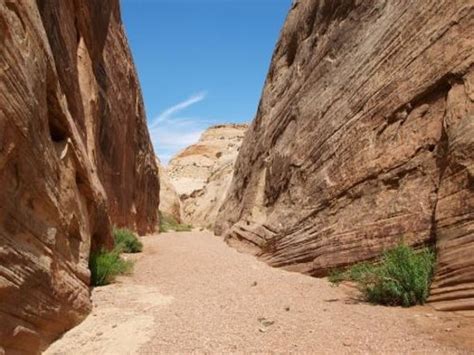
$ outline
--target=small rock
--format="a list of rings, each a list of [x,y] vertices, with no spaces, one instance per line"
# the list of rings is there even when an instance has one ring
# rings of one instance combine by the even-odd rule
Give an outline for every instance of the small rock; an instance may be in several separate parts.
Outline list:
[[[98,336],[102,336],[103,334],[103,332],[100,332],[100,331],[95,334]]]
[[[347,341],[345,341],[344,340],[343,345],[349,347],[347,346],[351,346],[351,343]]]
[[[116,328],[117,326],[117,324],[113,324],[112,327],[112,328]]]
[[[451,328],[447,328],[446,327],[445,332],[450,332],[453,330]]]
[[[257,286],[257,281],[254,281],[251,286],[253,287]]]
[[[286,312],[290,311],[290,307],[288,305],[286,308],[285,306],[285,311],[288,311]]]
[[[258,319],[261,324],[266,327],[268,327],[274,324],[275,322],[276,321],[265,319],[267,318],[260,318]]]

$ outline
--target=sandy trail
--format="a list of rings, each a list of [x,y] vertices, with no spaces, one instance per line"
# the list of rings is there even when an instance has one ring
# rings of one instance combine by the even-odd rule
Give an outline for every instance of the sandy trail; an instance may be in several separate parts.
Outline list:
[[[47,354],[222,353],[236,352],[243,353],[414,353],[474,353],[473,320],[450,313],[437,313],[429,307],[416,307],[411,309],[391,308],[366,304],[350,297],[347,289],[331,287],[327,281],[272,268],[249,255],[241,254],[210,233],[194,232],[190,233],[170,233],[144,238],[145,251],[137,257],[134,275],[120,279],[118,284],[94,289],[93,293],[94,311],[83,323],[66,334],[48,349]]]

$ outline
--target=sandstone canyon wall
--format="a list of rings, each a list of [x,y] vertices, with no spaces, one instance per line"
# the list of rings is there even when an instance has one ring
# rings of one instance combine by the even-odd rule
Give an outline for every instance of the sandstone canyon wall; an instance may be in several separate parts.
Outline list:
[[[120,18],[118,0],[95,1],[91,0],[0,0],[0,187],[0,350],[9,353],[34,353],[42,349],[60,334],[80,321],[90,311],[88,258],[91,250],[111,246],[111,224],[130,227],[142,233],[154,230],[157,220],[159,187],[158,172],[146,125],[140,89]]]
[[[180,224],[182,220],[182,204],[179,196],[168,174],[167,168],[162,165],[161,161],[157,157],[157,164],[159,169],[160,187],[160,204],[159,208],[161,212],[171,216]]]
[[[436,244],[438,259],[431,300],[437,308],[447,310],[474,310],[474,2],[470,0],[385,1],[381,0],[301,0],[294,2],[276,48],[256,118],[249,129],[236,162],[232,185],[217,220],[216,232],[225,235],[230,244],[253,252],[272,265],[315,275],[324,275],[330,269],[377,257],[387,248],[403,241],[412,245]]]
[[[196,226],[212,228],[216,219],[218,211],[224,199],[232,177],[234,164],[244,136],[248,126],[244,124],[228,124],[210,127],[201,136],[199,142],[186,148],[171,160],[168,167],[169,176],[179,195],[182,202],[182,217],[184,222]]]

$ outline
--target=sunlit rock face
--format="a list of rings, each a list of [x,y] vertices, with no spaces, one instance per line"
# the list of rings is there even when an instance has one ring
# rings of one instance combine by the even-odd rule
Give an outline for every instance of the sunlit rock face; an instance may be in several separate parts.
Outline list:
[[[185,223],[208,228],[213,228],[219,209],[223,201],[232,178],[234,164],[244,136],[248,126],[244,124],[227,124],[210,127],[201,136],[199,142],[186,148],[171,160],[168,167],[169,176],[179,195],[182,202],[182,218]]]
[[[438,261],[431,299],[436,308],[448,310],[474,310],[474,78],[473,3],[464,0],[390,1],[301,0],[294,2],[276,48],[256,118],[251,125],[242,145],[235,167],[232,184],[217,220],[216,232],[224,235],[230,244],[254,253],[272,265],[315,275],[324,275],[331,269],[378,257],[386,249],[402,242],[417,246],[428,244],[437,246]]]
[[[69,1],[51,0],[25,1],[0,0],[0,187],[0,343],[0,352],[37,353],[65,331],[82,320],[90,310],[88,257],[91,250],[111,246],[111,225],[127,226],[142,233],[153,231],[157,221],[159,187],[158,172],[146,126],[140,89],[121,23],[118,0],[102,1],[85,0]]]
[[[160,185],[160,203],[159,208],[161,212],[169,216],[172,216],[180,224],[182,220],[182,204],[179,196],[168,174],[168,169],[162,164],[157,157],[157,164],[159,169]]]

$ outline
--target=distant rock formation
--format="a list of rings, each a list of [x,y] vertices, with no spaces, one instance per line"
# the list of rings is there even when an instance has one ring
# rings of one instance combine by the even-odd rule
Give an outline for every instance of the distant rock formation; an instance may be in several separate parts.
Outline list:
[[[111,225],[126,226],[142,233],[153,231],[157,223],[159,185],[158,172],[146,125],[141,94],[132,60],[121,22],[118,0],[34,1],[0,0],[0,278],[0,353],[37,353],[65,331],[81,321],[90,310],[88,257],[91,251],[111,246]]]
[[[180,224],[182,220],[182,210],[181,201],[177,192],[175,188],[168,175],[167,169],[163,166],[157,157],[157,164],[159,169],[160,185],[160,203],[159,207],[160,211],[167,214],[171,216]]]
[[[241,143],[248,126],[244,124],[229,124],[210,127],[202,135],[199,142],[186,148],[171,160],[168,167],[169,176],[182,201],[183,222],[197,226],[213,228],[217,214],[232,178],[233,168]]]
[[[253,252],[272,265],[315,275],[324,275],[331,269],[378,257],[386,249],[403,241],[412,245],[436,244],[438,261],[431,299],[435,307],[445,310],[474,310],[474,40],[474,9],[472,1],[457,0],[395,1],[298,0],[294,2],[275,51],[257,115],[250,127],[235,165],[233,182],[217,221],[216,232],[225,235],[230,244]]]

